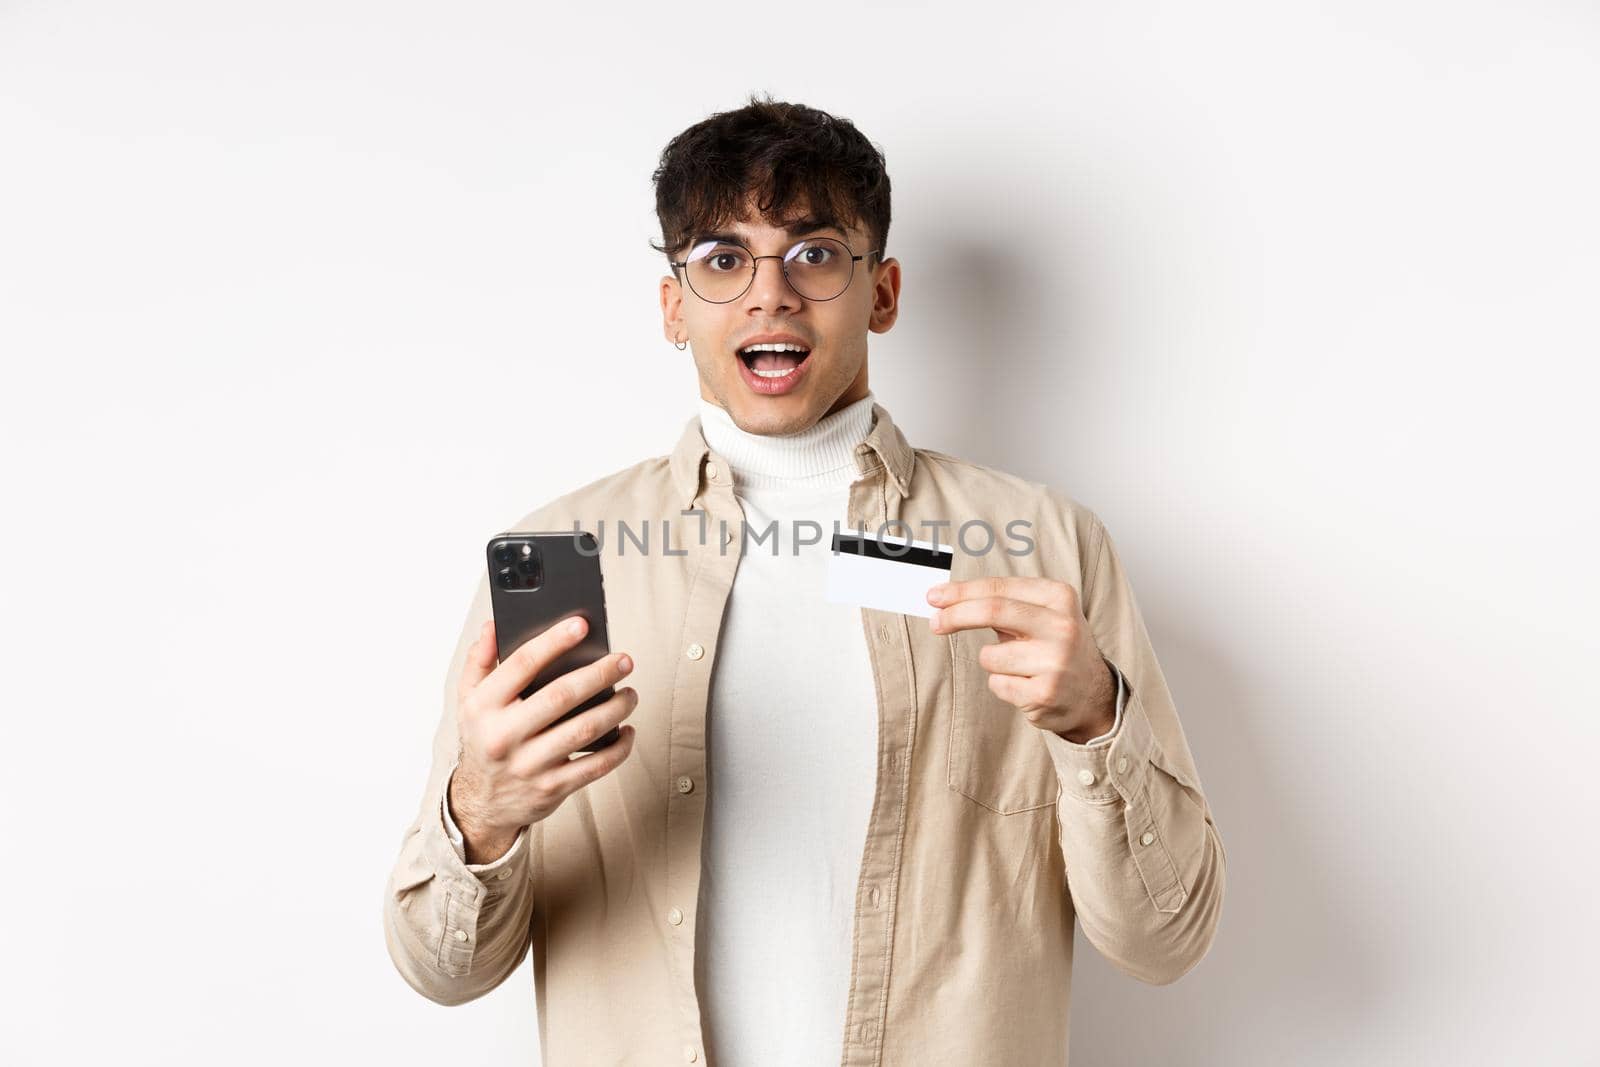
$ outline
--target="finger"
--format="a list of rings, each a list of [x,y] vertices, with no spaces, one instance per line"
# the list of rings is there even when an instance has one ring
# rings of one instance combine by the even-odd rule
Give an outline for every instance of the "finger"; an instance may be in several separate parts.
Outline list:
[[[1067,670],[1064,651],[1057,643],[1028,639],[987,643],[978,649],[978,661],[988,672],[1024,677],[1061,672]]]
[[[941,607],[972,599],[999,597],[1021,601],[1070,615],[1078,607],[1078,595],[1073,586],[1057,580],[1033,576],[992,576],[947,583],[930,589],[928,603]]]
[[[562,654],[577,645],[587,631],[587,621],[581,616],[572,616],[551,625],[513,651],[480,683],[480,693],[487,707],[500,708],[513,702],[535,677]]]
[[[1001,597],[985,597],[965,600],[941,609],[929,623],[935,633],[950,633],[962,630],[989,628],[1027,638],[1045,639],[1062,636],[1067,619],[1059,613],[1032,603]]]
[[[458,695],[463,697],[484,679],[488,675],[494,664],[494,650],[495,644],[493,620],[484,620],[474,641],[468,645],[462,669],[458,681]]]
[[[598,693],[622,680],[633,668],[631,657],[619,652],[606,655],[592,663],[558,676],[524,700],[516,702],[507,709],[504,725],[507,733],[507,749],[542,731],[564,715]]]
[[[607,748],[566,761],[564,766],[557,766],[546,778],[553,793],[563,798],[601,778],[623,762],[629,755],[633,747],[636,728],[630,725],[624,725],[619,728],[619,739]]]
[[[987,679],[990,690],[1003,701],[1022,710],[1041,707],[1043,703],[1043,694],[1040,684],[1034,679],[1005,674],[990,674]]]
[[[621,687],[614,695],[595,706],[526,739],[510,758],[510,768],[513,773],[528,776],[562,766],[574,753],[586,749],[597,739],[629,717],[638,706],[638,692],[630,687]]]

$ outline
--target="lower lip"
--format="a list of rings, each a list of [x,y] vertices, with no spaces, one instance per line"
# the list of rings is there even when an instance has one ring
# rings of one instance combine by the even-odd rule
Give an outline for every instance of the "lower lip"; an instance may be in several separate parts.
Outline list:
[[[762,395],[775,396],[787,394],[795,389],[808,370],[814,351],[786,376],[777,378],[765,378],[758,375],[736,354],[734,358],[738,366],[740,375],[752,391]]]

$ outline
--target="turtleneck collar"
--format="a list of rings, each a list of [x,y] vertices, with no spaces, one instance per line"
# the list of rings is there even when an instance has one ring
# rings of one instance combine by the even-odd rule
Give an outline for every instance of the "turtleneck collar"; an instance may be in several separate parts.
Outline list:
[[[790,435],[759,435],[741,430],[723,408],[703,398],[699,399],[701,430],[709,448],[724,457],[732,468],[736,484],[749,488],[814,487],[848,485],[859,476],[852,454],[870,431],[874,398],[870,391],[866,396],[826,416],[809,428]]]

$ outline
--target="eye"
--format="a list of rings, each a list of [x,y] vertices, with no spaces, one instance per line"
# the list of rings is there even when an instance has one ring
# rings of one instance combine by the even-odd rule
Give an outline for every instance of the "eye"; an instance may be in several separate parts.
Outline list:
[[[689,263],[696,268],[715,274],[735,273],[749,268],[748,254],[739,246],[707,242],[693,250],[687,258]]]
[[[813,267],[827,265],[836,254],[833,249],[825,245],[818,243],[801,246],[794,260],[804,266]]]

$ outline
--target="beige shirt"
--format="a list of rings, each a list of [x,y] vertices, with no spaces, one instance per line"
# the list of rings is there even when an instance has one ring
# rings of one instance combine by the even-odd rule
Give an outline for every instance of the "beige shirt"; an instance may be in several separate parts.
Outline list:
[[[985,553],[980,529],[954,551],[953,580],[1000,574],[1044,575],[1075,586],[1099,649],[1126,683],[1124,718],[1109,743],[1080,746],[1039,728],[991,692],[976,652],[999,635],[986,628],[936,636],[921,617],[860,609],[877,693],[879,725],[876,791],[862,851],[852,935],[852,967],[842,1028],[843,1065],[1065,1064],[1074,923],[1116,968],[1147,983],[1173,982],[1200,962],[1214,937],[1225,887],[1225,851],[1126,574],[1103,525],[1089,509],[1049,487],[909,444],[877,403],[840,526],[876,528],[897,519],[922,539],[935,521],[945,544],[964,523],[981,519],[998,539]],[[726,602],[739,561],[741,511],[725,459],[709,449],[695,417],[670,455],[649,459],[562,496],[521,519],[514,530],[605,530],[602,562],[612,649],[628,651],[637,664],[627,683],[638,690],[635,752],[614,772],[571,797],[549,818],[532,826],[500,861],[468,869],[451,843],[440,815],[444,788],[458,757],[454,694],[466,649],[490,612],[487,573],[480,579],[447,672],[429,782],[388,882],[383,915],[389,953],[406,982],[437,1003],[460,1004],[497,987],[531,950],[541,1046],[546,1067],[706,1062],[693,959],[704,817],[708,694]],[[649,552],[614,534],[619,519],[636,533],[649,522]],[[1016,555],[1008,530],[1022,530],[1033,550]]]

